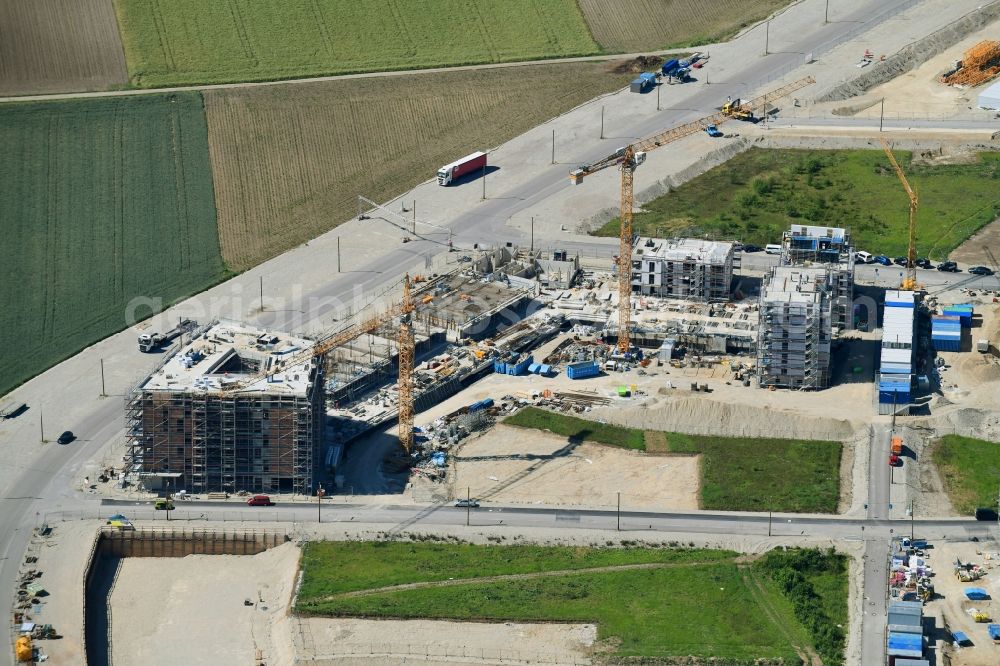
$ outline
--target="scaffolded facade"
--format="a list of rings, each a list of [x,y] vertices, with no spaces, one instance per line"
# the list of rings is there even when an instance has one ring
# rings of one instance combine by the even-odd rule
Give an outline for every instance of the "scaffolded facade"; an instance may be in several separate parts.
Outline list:
[[[772,269],[761,292],[759,306],[760,321],[757,349],[757,376],[760,387],[802,389],[820,389],[829,386],[832,328],[832,286],[831,271],[827,268],[807,268],[779,266]]]
[[[725,301],[729,299],[733,270],[739,266],[734,243],[693,239],[680,239],[666,240],[641,237],[633,249],[632,264],[632,291],[638,294],[705,302]]]
[[[283,368],[278,357],[288,357],[277,348],[302,351],[303,341],[268,342],[278,338],[263,336],[260,330],[229,326],[222,335],[217,325],[171,358],[160,369],[129,393],[126,404],[129,471],[141,481],[159,477],[170,478],[169,489],[193,492],[224,492],[311,493],[314,489],[314,461],[319,459],[325,422],[323,364],[313,360]],[[274,372],[235,390],[223,390],[226,382],[250,379],[269,369]]]
[[[782,266],[823,266],[829,268],[832,303],[832,319],[835,333],[853,329],[853,295],[855,254],[851,245],[850,235],[848,229],[794,224],[783,234],[782,253]]]

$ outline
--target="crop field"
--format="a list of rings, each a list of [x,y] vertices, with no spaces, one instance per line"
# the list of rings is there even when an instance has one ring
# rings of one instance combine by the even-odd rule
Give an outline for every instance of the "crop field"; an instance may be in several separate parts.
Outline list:
[[[494,147],[592,98],[624,86],[629,76],[611,74],[603,63],[575,63],[381,78],[367,78],[205,92],[223,257],[229,266],[240,271],[326,232],[356,214],[358,193],[377,201],[386,200],[431,177],[439,166],[476,148]],[[515,103],[519,112],[509,113]]]
[[[960,514],[971,517],[977,507],[996,507],[997,489],[1000,483],[1000,443],[954,435],[945,435],[933,445],[932,454],[934,462],[937,466],[954,509]]]
[[[595,39],[606,51],[627,53],[702,45],[726,40],[743,28],[764,19],[778,9],[789,4],[791,0],[714,0],[710,2],[691,2],[684,0],[577,0]]]
[[[152,299],[166,305],[219,280],[224,274],[218,243],[205,119],[198,93],[178,94],[0,105],[0,230],[4,239],[0,250],[0,394],[94,342],[129,325],[129,309],[137,319],[149,315],[152,309],[132,299]]]
[[[111,0],[0,0],[0,95],[11,95],[105,89],[124,85],[127,80],[127,71],[116,19]]]
[[[731,238],[758,245],[778,242],[791,223],[812,224],[849,228],[855,246],[874,254],[905,255],[908,238],[909,213],[907,196],[882,150],[770,150],[753,148],[643,206],[644,211],[634,217],[641,234],[664,237],[699,236]],[[896,155],[919,199],[916,236],[918,256],[941,259],[986,224],[1000,216],[1000,153],[980,153],[975,163],[930,166],[911,164],[911,153],[896,151]],[[597,235],[618,236],[618,220],[613,220],[599,229]]]
[[[839,497],[839,474],[842,443],[834,441],[734,438],[655,432],[598,423],[528,406],[504,420],[504,424],[547,430],[566,437],[626,448],[669,454],[697,454],[702,455],[700,493],[700,504],[703,509],[740,511],[835,512]]]
[[[844,633],[827,629],[828,638],[812,635],[816,628],[846,617],[846,583],[843,558],[817,551],[785,551],[747,565],[726,551],[627,548],[562,548],[531,546],[473,546],[462,544],[315,542],[307,545],[302,558],[303,580],[296,611],[309,615],[453,619],[487,621],[595,622],[598,626],[599,649],[619,656],[661,659],[677,656],[730,659],[779,658],[794,664],[820,653],[830,664],[841,663]]]
[[[516,61],[600,53],[574,0],[310,0],[205,2],[201,0],[115,0],[131,82],[140,87],[282,79],[325,75]]]

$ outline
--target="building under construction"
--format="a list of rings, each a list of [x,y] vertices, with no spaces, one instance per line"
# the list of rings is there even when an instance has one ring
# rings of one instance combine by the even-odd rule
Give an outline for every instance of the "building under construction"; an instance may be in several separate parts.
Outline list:
[[[632,291],[644,295],[707,302],[728,300],[734,267],[738,266],[734,243],[694,239],[676,239],[668,240],[648,238],[641,238],[633,248],[632,263]]]
[[[757,357],[757,378],[760,386],[801,389],[820,389],[829,386],[832,328],[832,296],[834,292],[832,273],[827,267],[778,266],[772,269],[760,293]]]
[[[782,253],[782,264],[790,266],[822,266],[829,269],[832,305],[832,325],[835,333],[853,329],[854,252],[851,245],[849,230],[838,228],[794,224],[783,234]]]
[[[314,489],[313,465],[320,449],[324,426],[323,366],[313,358],[302,359],[301,353],[311,348],[313,342],[228,322],[217,322],[197,333],[189,344],[167,358],[161,366],[129,394],[126,401],[127,455],[126,470],[131,480],[149,489],[186,490],[190,492],[234,492],[311,493]]]

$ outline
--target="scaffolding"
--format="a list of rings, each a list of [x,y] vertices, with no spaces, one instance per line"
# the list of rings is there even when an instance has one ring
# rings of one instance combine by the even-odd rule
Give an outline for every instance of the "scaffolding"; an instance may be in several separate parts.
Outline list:
[[[832,305],[832,324],[835,333],[853,329],[853,297],[855,254],[851,245],[850,233],[847,229],[806,225],[791,225],[790,229],[783,234],[782,253],[782,266],[824,266],[830,270],[830,281]]]
[[[734,243],[691,239],[666,240],[641,237],[632,252],[632,293],[703,302],[729,301],[733,270],[738,265]]]
[[[311,363],[294,372],[295,385],[272,376],[258,388],[231,392],[207,390],[195,377],[215,371],[220,362],[230,369],[234,347],[208,348],[214,341],[198,343],[206,347],[205,369],[191,370],[188,377],[178,377],[184,367],[181,352],[169,357],[147,379],[129,392],[125,401],[126,439],[125,473],[128,480],[151,489],[197,492],[255,492],[311,494],[314,482],[314,462],[319,456],[325,422],[323,362]],[[243,360],[252,358],[245,348],[237,352]],[[183,350],[188,355],[195,345]]]
[[[760,387],[803,389],[820,389],[828,386],[831,354],[832,314],[830,272],[829,268],[805,268],[780,266],[772,269],[760,298],[760,325],[758,331],[757,358],[757,376]]]

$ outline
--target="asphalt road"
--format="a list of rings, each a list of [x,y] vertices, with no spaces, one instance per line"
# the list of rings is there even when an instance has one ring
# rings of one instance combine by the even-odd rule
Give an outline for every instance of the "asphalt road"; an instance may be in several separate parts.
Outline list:
[[[23,467],[0,504],[0,540],[3,549],[0,564],[0,588],[6,591],[4,606],[10,606],[18,567],[32,528],[47,515],[59,510],[101,510],[92,500],[70,489],[76,470],[108,440],[122,433],[122,403],[111,397],[80,421],[66,425],[84,438],[66,447],[51,444],[30,466]],[[772,39],[783,42],[783,52],[746,59],[746,65],[727,68],[727,81],[754,89],[801,65],[804,53],[822,54],[862,30],[875,25],[913,4],[912,0],[874,0],[855,13],[838,17],[837,21],[783,35],[772,26]],[[471,247],[472,243],[525,242],[524,238],[504,223],[511,215],[569,187],[567,164],[549,167],[541,176],[485,202],[452,222],[457,246]],[[370,292],[399,280],[398,267],[411,264],[416,256],[431,256],[441,251],[442,239],[414,241],[369,264],[368,272],[334,276],[326,285],[306,295],[302,302],[323,302],[361,288]],[[622,516],[625,528],[729,534],[763,533],[765,517],[704,514],[642,514],[631,512]],[[562,526],[612,528],[609,511],[483,509],[467,514],[482,524],[558,527]],[[896,526],[883,520],[853,521],[847,519],[782,517],[779,524],[771,520],[772,533],[835,538],[861,538],[861,526],[865,527],[865,536],[882,542]],[[716,111],[720,92],[717,86],[706,86],[686,103],[689,111],[668,112],[625,129],[625,133],[639,137]],[[403,525],[417,517],[412,507],[331,507],[330,519],[370,521]],[[927,536],[950,536],[955,538],[986,533],[980,525],[950,521],[919,521]],[[462,524],[465,513],[450,507],[421,511],[420,520],[430,524]],[[594,161],[607,153],[607,145],[596,140],[576,148],[589,161]],[[243,511],[227,507],[196,507],[200,513],[212,514],[217,511]],[[303,315],[302,324],[326,313],[317,310]],[[302,509],[275,507],[278,515],[294,514]],[[1,650],[0,664],[10,663],[12,650]],[[601,253],[609,251],[608,243],[599,243],[588,249]],[[267,312],[256,322],[268,326]],[[4,464],[18,465],[16,460]]]

